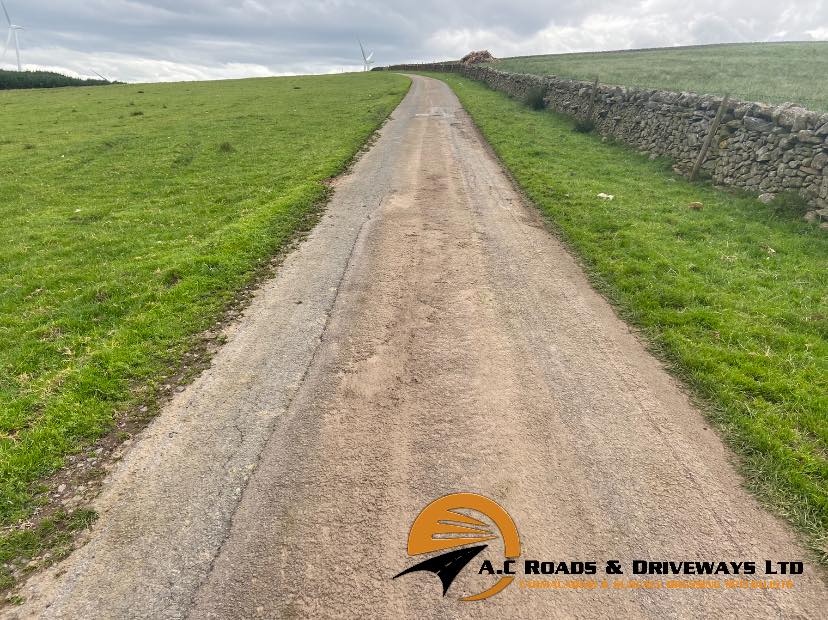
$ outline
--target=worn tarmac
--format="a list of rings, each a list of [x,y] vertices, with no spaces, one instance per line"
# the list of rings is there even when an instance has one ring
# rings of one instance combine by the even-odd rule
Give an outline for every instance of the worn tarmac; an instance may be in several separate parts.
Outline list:
[[[7,613],[11,617],[80,618],[585,618],[820,617],[828,603],[828,590],[788,526],[762,509],[743,488],[728,451],[676,382],[589,283],[582,269],[518,194],[449,88],[440,81],[414,76],[412,88],[370,150],[336,184],[335,193],[320,224],[257,294],[208,370],[163,410],[111,475],[95,507],[101,515],[86,546],[25,585],[26,604]],[[408,529],[422,507],[444,494],[463,491],[484,494],[502,505],[515,520],[522,540],[522,559],[605,562],[614,558],[629,568],[633,560],[805,560],[806,574],[792,578],[794,589],[526,589],[519,579],[497,596],[479,603],[458,599],[493,584],[497,577],[477,574],[481,559],[503,560],[496,540],[458,576],[444,598],[436,575],[421,572],[390,579],[416,561],[405,554]]]

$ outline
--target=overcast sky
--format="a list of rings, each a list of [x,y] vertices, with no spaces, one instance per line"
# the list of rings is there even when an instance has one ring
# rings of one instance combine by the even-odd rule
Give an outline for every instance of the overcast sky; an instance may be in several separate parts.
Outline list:
[[[489,49],[496,57],[504,56],[724,42],[828,39],[828,0],[755,0],[750,2],[723,0],[648,0],[628,3],[621,0],[498,0],[224,0],[4,0],[13,22],[26,28],[20,35],[23,65],[91,76],[95,70],[110,78],[127,81],[159,81],[305,73],[325,73],[360,68],[358,37],[373,51],[378,64],[456,58],[473,49]],[[0,65],[12,68],[13,54],[11,48]]]

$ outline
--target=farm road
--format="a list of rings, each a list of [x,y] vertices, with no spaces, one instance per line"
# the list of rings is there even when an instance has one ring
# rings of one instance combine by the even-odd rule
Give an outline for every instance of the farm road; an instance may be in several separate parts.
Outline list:
[[[523,590],[515,584],[483,603],[460,602],[457,597],[493,583],[471,563],[442,598],[438,577],[421,572],[390,579],[414,561],[406,556],[406,539],[413,519],[425,505],[447,492],[470,491],[490,496],[510,512],[520,530],[523,558],[562,560],[620,560],[808,560],[787,526],[765,512],[741,487],[727,450],[677,385],[589,284],[582,270],[515,191],[449,88],[439,81],[415,76],[412,88],[369,152],[341,179],[323,220],[259,293],[208,370],[161,413],[119,465],[96,504],[101,516],[87,544],[58,566],[29,581],[23,594],[29,601],[9,615],[54,618],[191,618],[737,617],[817,617],[828,599],[824,584],[810,563],[791,591],[615,591]],[[496,542],[479,558],[502,559]]]

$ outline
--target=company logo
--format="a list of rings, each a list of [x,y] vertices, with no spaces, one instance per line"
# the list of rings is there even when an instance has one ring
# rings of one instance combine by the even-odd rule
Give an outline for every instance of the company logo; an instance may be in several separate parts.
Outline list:
[[[516,558],[520,555],[520,538],[515,524],[510,516],[499,504],[484,496],[472,493],[455,493],[439,498],[424,508],[413,522],[408,539],[407,552],[411,557],[440,552],[400,572],[394,578],[420,571],[434,573],[441,579],[444,597],[453,581],[472,559],[490,545],[481,543],[501,539],[505,558],[504,567],[509,565],[509,559]],[[462,597],[462,601],[477,601],[486,599],[502,591],[514,580],[514,576],[502,575],[495,584],[478,594]],[[468,513],[475,513],[485,517],[495,526],[496,531],[487,523]]]

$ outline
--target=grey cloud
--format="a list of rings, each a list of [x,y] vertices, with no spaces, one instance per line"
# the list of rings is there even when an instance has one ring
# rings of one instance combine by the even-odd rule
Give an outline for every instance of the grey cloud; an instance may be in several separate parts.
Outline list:
[[[360,67],[356,38],[360,38],[375,51],[378,63],[457,57],[472,48],[487,47],[498,56],[733,41],[819,38],[828,34],[828,2],[823,0],[734,2],[729,0],[644,0],[628,3],[601,0],[560,2],[513,0],[442,1],[270,0],[5,0],[15,21],[26,27],[21,43],[24,63],[88,75],[95,69],[122,80],[142,81],[355,70]]]

